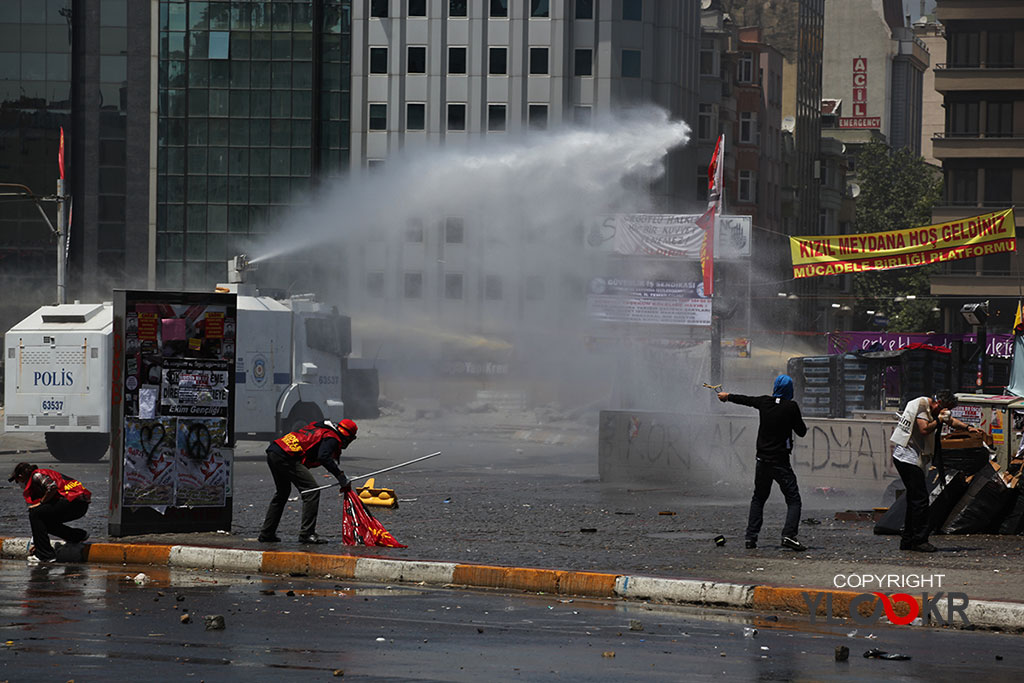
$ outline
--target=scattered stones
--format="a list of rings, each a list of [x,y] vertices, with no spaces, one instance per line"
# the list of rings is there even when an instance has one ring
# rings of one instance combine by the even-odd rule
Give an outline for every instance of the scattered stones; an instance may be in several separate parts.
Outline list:
[[[222,615],[208,615],[204,617],[206,631],[207,630],[224,630],[226,626],[224,618]]]
[[[183,613],[185,614],[181,614],[179,619],[181,624],[187,624],[191,623],[191,616],[187,613]]]
[[[641,621],[636,619],[630,619],[629,624],[629,631],[643,631],[644,627]]]
[[[843,662],[848,660],[849,656],[849,648],[846,646],[835,646],[835,661],[839,662]]]
[[[614,658],[615,656],[615,652],[613,651],[605,651],[602,653],[602,657],[607,658]]]

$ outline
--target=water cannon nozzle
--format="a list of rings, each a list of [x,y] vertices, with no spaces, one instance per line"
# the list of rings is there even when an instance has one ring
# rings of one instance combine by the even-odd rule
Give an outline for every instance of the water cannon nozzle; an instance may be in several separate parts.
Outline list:
[[[230,283],[237,284],[245,282],[245,271],[255,270],[255,265],[250,262],[247,254],[240,254],[228,260],[228,278]]]

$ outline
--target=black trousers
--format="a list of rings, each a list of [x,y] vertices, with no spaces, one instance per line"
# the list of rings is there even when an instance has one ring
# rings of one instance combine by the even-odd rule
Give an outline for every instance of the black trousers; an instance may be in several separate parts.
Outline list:
[[[914,546],[928,541],[929,533],[929,495],[924,471],[917,465],[904,462],[893,457],[893,462],[905,486],[905,495],[907,499],[906,511],[902,534],[902,545]]]
[[[29,518],[35,549],[35,555],[41,559],[51,559],[55,557],[55,552],[49,539],[50,535],[56,536],[70,543],[81,542],[88,534],[83,530],[67,526],[65,522],[76,520],[87,514],[89,503],[82,498],[71,501],[59,496],[52,501],[29,508]]]
[[[267,449],[267,462],[276,486],[276,491],[268,507],[261,532],[265,537],[275,535],[290,494],[293,483],[299,491],[316,488],[318,484],[309,469],[295,458],[288,457],[275,449]],[[302,504],[300,535],[304,536],[315,533],[321,492],[317,491],[307,495],[301,496]]]
[[[769,463],[758,458],[756,465],[753,496],[751,500],[747,527],[745,535],[746,540],[756,541],[763,522],[763,512],[764,506],[770,495],[773,482],[777,482],[787,504],[787,511],[782,536],[796,538],[799,530],[799,524],[802,506],[796,475],[789,463]]]

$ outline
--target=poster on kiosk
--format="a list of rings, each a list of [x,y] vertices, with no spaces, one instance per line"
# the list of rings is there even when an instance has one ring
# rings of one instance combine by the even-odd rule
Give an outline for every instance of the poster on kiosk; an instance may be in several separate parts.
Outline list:
[[[114,351],[111,388],[111,470],[109,534],[115,536],[168,532],[231,531],[233,495],[235,363],[237,317],[236,294],[193,293],[115,290],[113,320]]]

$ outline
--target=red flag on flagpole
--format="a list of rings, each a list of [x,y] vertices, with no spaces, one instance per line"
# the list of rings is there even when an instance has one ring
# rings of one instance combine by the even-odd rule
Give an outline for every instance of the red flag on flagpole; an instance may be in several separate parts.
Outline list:
[[[60,131],[58,159],[59,172],[61,180],[65,179],[64,144],[64,133],[62,125]]]
[[[350,490],[345,493],[343,504],[342,529],[342,540],[345,545],[382,546],[402,548],[408,547],[399,543],[387,530],[365,507],[356,492]]]
[[[721,209],[722,187],[722,158],[724,143],[724,134],[718,137],[712,158],[708,168],[708,206],[704,214],[698,219],[697,224],[704,232],[700,254],[704,292],[705,296],[712,296],[714,279],[713,275],[714,263],[714,236],[715,218]]]

